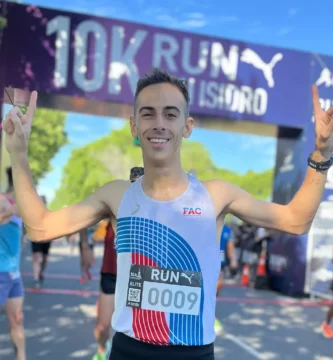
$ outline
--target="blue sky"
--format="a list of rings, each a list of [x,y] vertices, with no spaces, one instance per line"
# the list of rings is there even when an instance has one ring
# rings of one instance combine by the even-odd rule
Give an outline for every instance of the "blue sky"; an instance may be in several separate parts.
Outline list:
[[[308,1],[300,0],[282,0],[278,1],[256,0],[223,1],[215,0],[202,1],[188,0],[170,0],[162,2],[155,0],[77,0],[73,1],[63,0],[33,0],[25,3],[33,3],[40,6],[57,8],[65,10],[116,18],[129,21],[134,21],[152,25],[240,40],[327,54],[333,55],[332,28],[333,0]]]

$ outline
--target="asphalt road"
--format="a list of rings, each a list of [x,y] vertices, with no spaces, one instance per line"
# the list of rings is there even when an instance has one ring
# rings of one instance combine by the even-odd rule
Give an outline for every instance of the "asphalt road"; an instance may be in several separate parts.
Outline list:
[[[308,360],[326,360],[333,359],[333,340],[324,339],[320,332],[320,325],[324,318],[326,309],[319,304],[305,301],[296,301],[271,292],[258,291],[231,285],[227,285],[217,303],[217,316],[223,323],[226,333],[217,337],[215,345],[216,360],[228,359],[247,360],[257,359],[268,360],[293,360],[297,359]],[[68,247],[60,242],[52,246],[44,287],[39,291],[34,290],[31,269],[30,243],[25,246],[22,256],[22,272],[26,291],[24,308],[27,352],[27,360],[36,360],[44,357],[49,360],[62,359],[72,359],[87,360],[92,358],[96,348],[93,336],[93,329],[95,322],[95,307],[98,291],[98,273],[103,247],[98,246],[96,250],[97,261],[94,270],[95,276],[93,280],[83,285],[79,283],[79,260],[77,247],[73,254]],[[5,315],[0,313],[0,360],[13,360],[14,356],[9,337]]]

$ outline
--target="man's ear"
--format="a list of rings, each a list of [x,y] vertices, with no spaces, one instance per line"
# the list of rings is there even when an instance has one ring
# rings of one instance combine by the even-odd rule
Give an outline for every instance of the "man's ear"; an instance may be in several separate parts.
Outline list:
[[[188,117],[186,120],[186,125],[184,129],[183,137],[185,138],[189,138],[193,130],[194,126],[194,119],[192,117]]]
[[[130,119],[130,123],[131,133],[133,137],[137,137],[137,132],[136,121],[134,116],[131,116]]]

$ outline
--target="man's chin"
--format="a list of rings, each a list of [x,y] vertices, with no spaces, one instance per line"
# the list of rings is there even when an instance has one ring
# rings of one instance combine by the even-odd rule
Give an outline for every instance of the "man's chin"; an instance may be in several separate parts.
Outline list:
[[[154,151],[156,152],[151,152],[148,154],[144,154],[144,159],[150,163],[156,165],[160,166],[164,164],[170,163],[170,162],[172,159],[173,155],[168,152],[164,151]]]

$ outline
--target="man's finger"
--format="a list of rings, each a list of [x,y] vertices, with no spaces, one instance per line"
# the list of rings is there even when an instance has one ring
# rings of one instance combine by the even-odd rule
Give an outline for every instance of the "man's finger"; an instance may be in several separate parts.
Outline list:
[[[35,110],[37,106],[37,101],[38,95],[37,91],[33,91],[31,94],[29,104],[29,106],[26,114],[27,114],[28,119],[31,121],[33,119]]]
[[[19,118],[22,118],[24,114],[23,113],[20,107],[18,106],[13,106],[15,107],[11,110],[14,111],[15,111]]]
[[[318,89],[316,85],[313,85],[312,88],[312,100],[313,104],[314,114],[317,114],[321,112],[322,111],[319,99],[319,94]]]
[[[23,135],[22,122],[20,118],[14,108],[10,111],[8,120],[13,124],[14,128],[14,132],[19,136]]]

